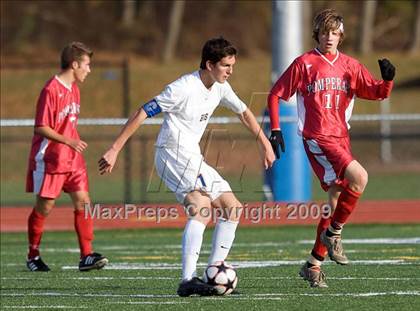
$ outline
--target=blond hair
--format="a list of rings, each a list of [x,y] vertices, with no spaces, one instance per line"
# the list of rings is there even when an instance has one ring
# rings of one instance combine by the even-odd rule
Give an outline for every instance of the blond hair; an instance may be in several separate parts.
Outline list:
[[[312,35],[313,39],[319,43],[319,34],[322,34],[340,29],[341,33],[340,44],[344,39],[343,17],[337,13],[334,9],[326,9],[317,14],[313,21],[313,33]]]

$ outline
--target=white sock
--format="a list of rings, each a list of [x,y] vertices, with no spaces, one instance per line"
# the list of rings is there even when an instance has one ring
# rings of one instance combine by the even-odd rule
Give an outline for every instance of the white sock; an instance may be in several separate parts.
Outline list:
[[[210,264],[219,261],[224,261],[228,255],[234,240],[235,236],[235,232],[239,222],[219,218],[215,227],[212,240],[212,251],[209,257],[208,263]]]
[[[335,235],[341,235],[342,230],[343,226],[343,225],[340,224],[340,229],[336,229],[333,227],[331,226],[333,225],[329,225],[328,230]]]
[[[203,238],[203,234],[206,227],[204,224],[196,220],[190,219],[187,223],[184,230],[182,242],[182,280],[189,280],[196,276],[196,268],[202,244]]]

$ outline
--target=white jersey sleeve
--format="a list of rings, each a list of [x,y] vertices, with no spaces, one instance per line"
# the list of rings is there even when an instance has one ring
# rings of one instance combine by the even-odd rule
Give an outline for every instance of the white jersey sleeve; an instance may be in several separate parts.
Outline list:
[[[184,100],[186,96],[185,89],[182,77],[181,78],[169,84],[165,88],[159,95],[155,97],[155,99],[163,112],[174,112],[180,109],[180,105]]]
[[[246,104],[242,102],[239,98],[235,93],[229,83],[226,81],[223,85],[223,93],[224,93],[221,99],[220,105],[227,108],[231,110],[237,114],[240,114],[244,112],[247,108]]]

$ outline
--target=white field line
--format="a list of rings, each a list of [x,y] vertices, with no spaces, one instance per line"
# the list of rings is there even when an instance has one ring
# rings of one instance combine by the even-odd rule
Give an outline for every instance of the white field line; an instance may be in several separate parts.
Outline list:
[[[117,255],[119,258],[131,256],[136,257],[145,257],[145,258],[154,256],[161,257],[172,257],[179,256],[181,252],[181,249],[167,250],[146,250],[119,250]],[[70,250],[62,249],[44,249],[43,253],[78,253],[81,251],[78,249]],[[370,253],[379,251],[364,249],[350,249],[347,246],[346,253],[349,254]],[[258,248],[254,247],[251,249],[246,250],[247,254],[253,254],[261,252]],[[211,252],[211,248],[203,248],[200,253],[200,255],[210,255]],[[17,251],[15,252],[7,252],[7,255],[21,255],[22,251]],[[285,251],[283,248],[272,247],[274,251],[281,253]],[[405,251],[394,247],[393,252],[395,252]],[[382,253],[390,252],[389,249],[381,250]],[[106,250],[101,248],[101,252],[102,251],[108,252]],[[238,248],[235,244],[235,249],[238,250]],[[413,248],[408,251],[412,252]],[[280,245],[277,246],[280,247]]]
[[[96,276],[90,277],[86,276],[76,277],[66,277],[60,276],[60,280],[85,280],[90,281],[113,280],[177,280],[180,279],[175,277],[157,276],[140,276],[126,277],[100,276]],[[0,279],[5,280],[33,280],[36,278],[24,277],[3,277]],[[47,281],[54,280],[56,279],[54,278],[46,278],[42,279]],[[35,279],[38,281],[41,279],[37,278]]]
[[[378,238],[356,239],[343,239],[343,243],[352,244],[420,244],[420,237],[414,237],[410,238]],[[296,242],[292,241],[288,242],[274,242],[252,243],[234,243],[234,247],[258,248],[267,247],[274,247],[295,244],[293,243],[304,244],[313,244],[315,240],[300,240]],[[111,246],[107,246],[99,247],[103,250],[138,250],[151,248],[156,250],[156,245],[146,244],[136,246],[133,245],[129,246],[121,246],[117,245]],[[159,248],[172,249],[181,249],[181,244],[166,244],[159,246]],[[79,252],[79,249],[75,248],[68,248],[64,249],[56,248],[50,248],[50,251],[56,251],[60,252],[64,251],[75,252]],[[203,248],[211,248],[210,244],[207,245],[203,244]]]
[[[359,239],[347,239],[343,238],[342,243],[343,241],[343,244],[392,244],[419,244],[420,246],[420,237],[416,237],[412,238],[381,238]],[[302,240],[297,242],[300,244],[313,244],[315,240]]]
[[[135,257],[145,259],[152,259],[153,256],[166,258],[171,257],[175,258],[181,254],[181,250],[176,249],[172,250],[146,250],[119,250],[117,254],[118,258],[125,259],[122,257]],[[346,247],[346,254],[357,254],[377,252],[379,250],[359,249],[351,249],[348,247]],[[55,249],[47,249],[42,251],[45,253],[75,253],[79,254],[80,250],[75,251]],[[401,252],[413,252],[413,248],[407,250],[407,248],[402,249],[396,247],[391,250],[385,249],[379,252],[385,253],[394,252],[392,253]],[[254,247],[253,249],[247,249],[246,252],[248,255],[257,254],[262,251],[259,249]],[[200,255],[206,256],[211,254],[211,248],[205,248],[201,250]],[[286,251],[282,248],[272,247],[272,251],[280,253]],[[15,252],[7,252],[7,255],[16,255],[20,256],[22,252],[20,250]],[[100,250],[108,253],[107,251],[102,249]],[[237,250],[239,249],[236,245],[235,248]],[[306,254],[306,251],[302,251],[302,252]]]
[[[343,244],[389,244],[393,245],[398,244],[420,244],[420,237],[415,237],[411,238],[386,238],[364,239],[343,239]],[[162,251],[156,250],[156,245],[146,244],[141,245],[127,245],[123,246],[119,245],[103,246],[99,248],[103,251],[127,251],[127,253],[140,254],[144,253],[149,254],[162,254]],[[234,243],[234,248],[255,248],[276,247],[295,244],[313,244],[315,240],[298,240],[300,241],[282,242],[247,243]],[[61,253],[65,252],[70,253],[78,253],[81,251],[77,248],[45,248],[42,252],[56,252]],[[181,249],[181,244],[166,244],[159,246],[159,249]],[[210,251],[211,245],[203,244],[203,251]]]
[[[278,293],[268,294],[255,294],[255,296],[267,297],[280,296],[308,296],[317,297],[326,296],[335,297],[333,296],[340,297],[344,296],[355,297],[360,297],[383,296],[395,295],[400,296],[420,296],[420,291],[391,291],[389,292],[376,292],[354,293],[311,293],[289,294]]]
[[[111,280],[179,280],[179,277],[152,277],[154,276],[146,277],[139,276],[137,277],[60,277],[60,280],[86,280],[90,281]],[[407,281],[420,280],[420,277],[328,277],[329,280],[358,280],[397,281]],[[251,280],[285,280],[302,279],[298,276],[294,277],[288,276],[280,276],[276,277],[247,277],[244,279]],[[2,280],[32,280],[35,278],[27,277],[1,277]],[[37,281],[44,280],[48,282],[52,279],[50,278],[44,278],[42,279],[37,279]]]
[[[37,292],[35,293],[1,293],[1,297],[13,297],[34,296],[57,297],[95,297],[116,298],[120,297],[137,298],[171,298],[180,297],[177,295],[161,294],[157,295],[149,294],[111,294],[107,293],[101,294],[94,294],[88,293],[84,294],[78,293],[71,293],[49,292]]]
[[[14,306],[2,305],[1,307],[5,309],[38,309],[42,310],[49,309],[87,309],[87,307],[83,307],[65,306]]]
[[[176,270],[181,268],[181,263],[165,263],[161,262],[157,263],[137,263],[121,262],[119,263],[111,263],[104,268],[107,270]],[[271,267],[290,265],[302,265],[306,260],[280,260],[276,261],[230,261],[229,263],[238,268],[248,268]],[[418,261],[396,260],[354,260],[349,263],[352,265],[413,265],[418,264]],[[17,263],[8,263],[0,265],[3,267],[20,266],[23,264]],[[62,266],[61,270],[73,270],[78,269],[78,266]],[[208,263],[200,262],[196,265],[199,267],[206,267]],[[324,265],[336,264],[331,261],[326,261]]]
[[[175,255],[177,256],[181,254],[181,249],[167,250],[161,251],[163,250],[138,249],[140,250],[120,250],[116,252],[119,257],[129,255],[136,256],[168,256]],[[79,254],[81,250],[77,249],[72,250],[66,249],[59,249],[43,249],[41,253],[70,253]],[[207,255],[211,253],[211,248],[205,248],[201,250],[200,254]],[[13,255],[20,255],[23,253],[20,251],[16,251],[10,252],[2,252],[2,254]],[[110,252],[101,247],[101,252],[105,252],[107,253]],[[256,252],[258,251],[253,251]]]
[[[181,269],[181,263],[114,263],[106,266],[105,269],[110,270],[176,270]],[[278,261],[231,261],[230,263],[236,268],[248,268],[271,267],[275,267],[289,265],[302,265],[306,260],[280,260]],[[418,262],[410,262],[403,260],[355,260],[350,262],[353,265],[408,265],[415,264]],[[78,266],[63,266],[62,270],[71,270],[78,269]],[[207,263],[200,262],[197,266],[200,267],[206,267]],[[335,264],[334,262],[328,261],[323,264]]]
[[[131,301],[127,302],[122,301],[120,302],[107,302],[107,304],[120,304],[139,305],[163,305],[182,304],[188,304],[191,302],[185,301],[143,301],[134,301],[136,302]]]
[[[386,281],[411,281],[420,280],[420,277],[367,277],[328,277],[328,280],[365,280]],[[287,277],[246,277],[246,279],[270,280],[276,280],[291,279],[289,280],[296,279],[300,279],[302,278],[298,276],[296,277],[289,277],[285,276]]]
[[[240,295],[236,295],[226,296],[232,299],[257,299],[289,297],[303,296],[318,297],[340,297],[344,296],[351,297],[361,297],[384,296],[396,295],[397,296],[420,296],[420,291],[391,291],[387,292],[370,292],[348,293],[270,293],[262,294]],[[86,294],[70,293],[39,292],[35,293],[12,293],[0,294],[4,297],[12,297],[33,296],[42,297],[40,296],[55,297],[88,297],[127,298],[149,298],[153,299],[170,298],[180,298],[176,295],[155,295],[151,294],[147,295],[143,294]],[[209,297],[206,299],[216,299],[219,297]]]
[[[217,300],[221,301],[226,299],[231,300],[245,300],[249,301],[256,300],[285,300],[285,297],[256,297],[253,295],[245,295],[239,294],[241,295],[235,295],[219,296],[199,297],[202,299],[213,300]]]
[[[192,301],[122,301],[118,302],[105,302],[108,304],[134,305],[167,305],[186,304],[190,304]],[[89,307],[83,307],[61,306],[2,306],[3,308],[12,309],[43,309],[47,308],[54,309],[85,309]],[[278,297],[235,297],[234,300],[283,300],[286,298]],[[212,299],[219,299],[221,297],[216,297]],[[220,299],[226,299],[226,297],[224,297]]]

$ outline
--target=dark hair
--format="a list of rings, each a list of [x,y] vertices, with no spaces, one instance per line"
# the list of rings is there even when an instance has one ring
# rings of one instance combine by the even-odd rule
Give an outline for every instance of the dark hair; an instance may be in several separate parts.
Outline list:
[[[81,61],[83,56],[86,55],[90,58],[94,55],[91,49],[89,48],[84,44],[80,42],[73,42],[64,48],[61,54],[61,69],[65,70],[69,68],[74,61],[80,62]]]
[[[206,69],[206,65],[207,61],[209,61],[214,64],[216,63],[226,56],[237,55],[237,51],[235,47],[228,41],[221,36],[220,37],[211,39],[206,42],[203,47],[202,52],[202,56],[200,65],[200,69]]]
[[[327,9],[322,11],[317,14],[313,21],[313,33],[312,35],[313,39],[319,43],[319,34],[328,33],[326,32],[333,31],[339,29],[342,24],[343,26],[343,17],[337,13],[334,9]],[[344,39],[344,31],[341,32],[340,44]]]

